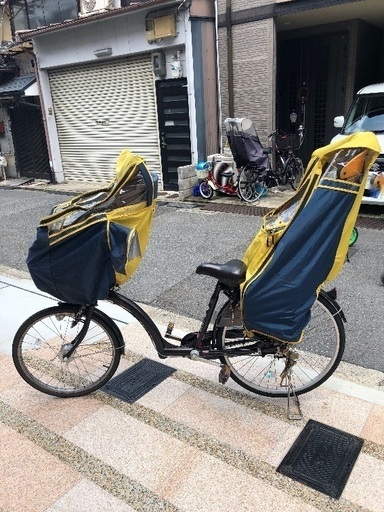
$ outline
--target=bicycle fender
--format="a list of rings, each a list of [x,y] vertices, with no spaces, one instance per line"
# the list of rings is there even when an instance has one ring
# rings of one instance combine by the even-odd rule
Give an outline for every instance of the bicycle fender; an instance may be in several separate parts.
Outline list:
[[[118,349],[121,355],[125,355],[125,343],[121,332],[119,328],[113,319],[99,309],[95,308],[94,313],[102,318],[106,323],[110,325],[114,332],[114,333],[119,341],[119,347]]]
[[[344,323],[348,322],[343,311],[341,307],[337,301],[336,300],[336,289],[334,288],[330,290],[329,291],[321,290],[320,293],[334,308],[336,312],[340,314],[340,316]]]

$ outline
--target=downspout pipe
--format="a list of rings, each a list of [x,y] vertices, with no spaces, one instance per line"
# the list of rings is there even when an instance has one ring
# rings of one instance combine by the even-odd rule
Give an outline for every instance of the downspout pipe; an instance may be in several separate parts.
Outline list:
[[[228,105],[229,117],[234,117],[234,96],[233,73],[233,51],[232,28],[232,0],[226,0],[226,20],[227,42],[227,62],[228,84]]]
[[[216,51],[217,81],[217,97],[218,119],[218,130],[219,150],[220,154],[222,151],[222,108],[221,97],[220,74],[220,70],[219,47],[219,39],[218,16],[218,0],[215,0],[215,33],[216,47]]]
[[[32,51],[33,52],[28,52],[31,56],[33,58],[36,81],[38,87],[39,95],[39,99],[41,108],[43,124],[45,132],[49,161],[50,171],[50,178],[52,183],[56,183],[55,174],[54,175],[52,152],[50,142],[50,137],[48,128],[47,124],[46,113],[43,97],[40,79],[39,69],[36,54]]]

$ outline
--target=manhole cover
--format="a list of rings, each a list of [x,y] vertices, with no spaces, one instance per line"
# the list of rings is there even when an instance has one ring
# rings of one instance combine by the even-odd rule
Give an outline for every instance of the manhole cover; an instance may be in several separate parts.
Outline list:
[[[106,393],[118,398],[125,402],[132,403],[136,401],[154,388],[173,373],[175,369],[149,359],[145,358],[109,381],[102,389]]]
[[[363,439],[310,419],[277,469],[277,471],[333,498],[339,498],[349,477],[363,444]]]

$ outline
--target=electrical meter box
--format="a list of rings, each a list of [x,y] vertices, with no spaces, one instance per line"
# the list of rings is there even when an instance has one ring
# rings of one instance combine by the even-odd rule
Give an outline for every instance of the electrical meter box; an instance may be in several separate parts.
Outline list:
[[[174,14],[167,14],[165,15],[150,17],[145,20],[145,34],[147,41],[151,42],[160,39],[168,37],[177,37],[176,26],[176,19]]]
[[[152,53],[152,60],[153,70],[156,77],[165,77],[166,75],[166,65],[165,54],[162,52],[156,52]]]

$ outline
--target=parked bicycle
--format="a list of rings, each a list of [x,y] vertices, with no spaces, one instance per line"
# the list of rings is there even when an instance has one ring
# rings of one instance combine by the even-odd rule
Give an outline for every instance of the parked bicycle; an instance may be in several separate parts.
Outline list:
[[[276,169],[274,169],[271,160],[272,147],[264,148],[261,143],[254,125],[251,120],[244,118],[227,118],[224,123],[228,142],[236,165],[237,173],[230,169],[228,165],[215,163],[209,170],[206,177],[200,185],[200,193],[205,199],[213,198],[214,190],[218,190],[231,195],[236,194],[246,202],[256,201],[266,194],[268,189],[289,183],[295,191],[303,175],[303,165],[301,159],[296,156],[295,151],[302,145],[304,128],[300,127],[295,134],[285,135],[277,131],[270,134],[269,139],[273,139],[276,153]]]
[[[213,195],[214,190],[220,190],[220,184],[224,189],[229,187],[230,193],[235,193],[243,200],[247,202],[252,202],[256,201],[261,197],[266,194],[268,188],[274,186],[278,186],[277,178],[271,168],[269,157],[272,148],[263,148],[254,125],[249,119],[243,118],[227,118],[224,123],[228,143],[235,162],[236,172],[228,171],[228,165],[226,170],[225,165],[221,167],[216,163],[208,172],[206,179],[200,185],[200,192],[203,197],[210,199]]]
[[[304,129],[301,124],[295,133],[286,133],[280,130],[277,130],[269,135],[268,140],[273,141],[275,154],[275,171],[279,184],[284,185],[289,183],[293,190],[296,190],[300,182],[304,172],[303,162],[295,153],[302,145],[304,137]]]
[[[212,162],[206,162],[203,171],[199,171],[201,177],[201,172],[206,173],[199,185],[199,189],[200,195],[206,199],[211,199],[213,196],[215,191],[232,196],[239,196],[241,199],[241,194],[239,188],[239,178],[237,170],[235,171],[232,166],[225,162],[212,160]]]
[[[327,380],[339,366],[345,347],[344,313],[337,302],[335,293],[318,290],[322,283],[335,277],[345,256],[343,243],[339,252],[330,251],[344,231],[336,222],[346,225],[345,202],[339,200],[346,193],[351,211],[358,195],[346,192],[348,186],[354,191],[380,150],[373,134],[356,134],[350,148],[329,151],[324,147],[311,174],[294,197],[265,216],[263,225],[241,260],[234,259],[222,264],[205,262],[197,267],[196,274],[216,279],[216,283],[198,332],[191,332],[182,337],[174,336],[172,321],[163,336],[150,316],[137,303],[121,294],[115,284],[125,284],[137,266],[148,239],[157,191],[156,175],[151,175],[140,157],[124,149],[118,159],[115,179],[108,187],[85,193],[55,207],[52,213],[41,220],[36,238],[29,251],[27,260],[28,268],[38,288],[65,301],[56,306],[35,313],[20,326],[13,339],[12,354],[16,369],[28,384],[47,394],[60,397],[76,397],[95,391],[108,382],[116,371],[125,349],[125,341],[117,324],[97,307],[97,299],[105,298],[129,313],[149,337],[159,358],[183,357],[199,361],[212,361],[218,364],[219,382],[224,384],[231,377],[242,387],[254,393],[270,397],[285,397],[289,399],[312,390]],[[336,197],[329,186],[316,188],[312,195],[308,194],[321,174],[340,185],[341,169],[346,177]],[[324,220],[316,205],[330,204],[323,197],[327,193],[333,201],[329,216],[318,233],[313,229],[317,219]],[[309,262],[308,255],[317,253],[313,266],[303,269],[303,262]],[[100,250],[89,259],[89,250],[96,247]],[[76,266],[71,255],[76,252]]]
[[[225,383],[230,376],[242,387],[257,394],[272,397],[287,397],[301,394],[312,390],[329,378],[340,362],[345,346],[344,316],[340,307],[330,293],[321,291],[312,309],[311,319],[300,344],[295,346],[260,334],[250,338],[244,330],[240,308],[240,284],[245,280],[246,266],[242,260],[232,260],[223,264],[205,263],[198,266],[195,273],[217,280],[207,311],[199,331],[189,333],[180,339],[173,335],[171,324],[164,337],[147,313],[136,303],[115,290],[110,291],[108,300],[126,311],[141,324],[151,340],[159,357],[185,357],[194,360],[217,360],[220,382]],[[125,341],[116,323],[93,304],[84,306],[62,303],[57,306],[42,310],[31,316],[20,326],[13,340],[13,361],[18,372],[27,383],[41,392],[60,397],[78,397],[97,390],[109,381],[115,373],[125,349]],[[208,330],[221,294],[227,299],[215,316],[212,330]]]

